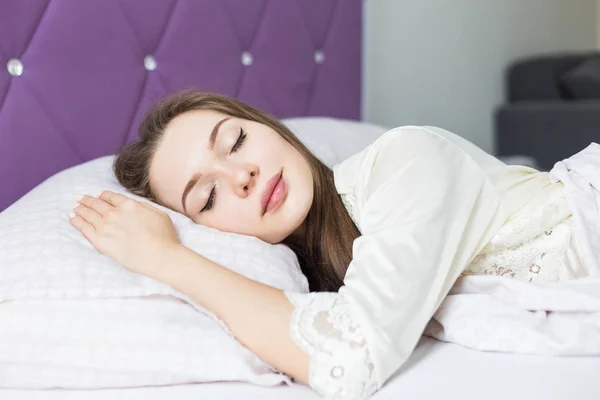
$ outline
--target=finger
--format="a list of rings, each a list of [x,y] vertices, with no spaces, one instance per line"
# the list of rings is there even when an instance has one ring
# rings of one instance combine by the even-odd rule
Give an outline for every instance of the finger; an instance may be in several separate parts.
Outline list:
[[[128,197],[121,194],[109,191],[103,191],[99,197],[101,199],[105,201],[111,205],[115,207],[119,207],[120,206],[127,201],[130,200]]]
[[[73,210],[74,214],[82,218],[86,222],[90,224],[95,228],[100,227],[103,220],[103,216],[93,209],[88,207],[83,204],[81,204]]]
[[[91,244],[95,234],[95,230],[93,226],[85,221],[85,220],[78,215],[70,214],[70,221],[73,226],[84,235],[84,236]]]
[[[113,209],[113,206],[104,200],[88,195],[84,195],[78,199],[78,203],[83,205],[93,210],[99,214],[104,215],[112,209]]]

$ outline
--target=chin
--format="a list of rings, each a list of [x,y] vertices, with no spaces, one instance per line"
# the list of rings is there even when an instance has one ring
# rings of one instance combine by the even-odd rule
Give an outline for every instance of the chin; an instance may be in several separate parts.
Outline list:
[[[287,238],[287,236],[279,235],[277,236],[271,236],[264,238],[258,238],[265,242],[273,245],[280,244]]]
[[[270,232],[265,235],[264,234],[265,238],[261,239],[264,241],[271,244],[279,244],[283,242],[288,238],[292,236],[294,236],[295,230],[286,230],[284,231]]]

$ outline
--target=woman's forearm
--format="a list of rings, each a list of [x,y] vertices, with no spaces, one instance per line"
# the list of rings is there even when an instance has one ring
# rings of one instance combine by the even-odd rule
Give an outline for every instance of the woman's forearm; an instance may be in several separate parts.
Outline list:
[[[268,364],[301,382],[308,383],[309,361],[308,355],[298,348],[290,336],[290,322],[294,308],[282,291],[252,280],[227,269],[182,246],[177,246],[166,254],[163,260],[167,260],[156,271],[155,279],[162,281],[188,296],[225,322],[235,337]]]

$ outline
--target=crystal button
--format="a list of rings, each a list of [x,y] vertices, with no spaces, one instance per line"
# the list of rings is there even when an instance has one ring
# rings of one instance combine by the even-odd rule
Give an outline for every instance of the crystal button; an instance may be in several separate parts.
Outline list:
[[[13,58],[14,59],[10,59],[7,63],[7,69],[9,74],[14,77],[18,77],[22,75],[23,71],[23,64],[19,59]]]
[[[252,54],[246,51],[242,53],[241,57],[241,61],[244,66],[248,66],[252,64],[253,62],[253,58]]]
[[[317,50],[314,54],[314,60],[317,64],[321,64],[325,61],[325,57],[324,53],[320,50]]]
[[[147,71],[152,71],[156,69],[157,67],[157,62],[155,58],[151,55],[147,55],[144,59],[144,66]]]

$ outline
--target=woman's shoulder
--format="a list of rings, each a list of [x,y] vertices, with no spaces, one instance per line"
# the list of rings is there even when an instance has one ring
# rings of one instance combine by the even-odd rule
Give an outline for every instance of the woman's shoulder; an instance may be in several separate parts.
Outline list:
[[[441,144],[453,142],[452,136],[458,136],[448,131],[436,127],[409,125],[397,127],[389,130],[384,133],[371,144],[353,157],[360,158],[367,158],[371,155],[384,153],[393,155],[396,159],[404,155],[410,156],[414,156],[416,151],[418,151],[417,155],[422,153],[423,151],[433,149]]]
[[[393,146],[401,146],[399,145],[409,146],[420,143],[426,142],[433,137],[437,135],[426,127],[425,126],[408,125],[404,126],[400,126],[389,130],[384,133],[365,149],[374,148]]]
[[[349,157],[340,163],[334,166],[334,170],[344,165],[350,165],[360,163],[370,158],[376,159],[383,153],[392,155],[396,158],[406,155],[414,156],[417,150],[419,155],[425,150],[433,148],[440,142],[450,142],[449,139],[434,130],[440,128],[421,126],[408,125],[406,126],[400,126],[389,130],[384,133],[373,142],[361,151]],[[445,131],[450,135],[455,135],[450,132]]]
[[[398,127],[388,130],[362,151],[350,157],[334,167],[334,173],[338,174],[355,173],[359,171],[390,168],[394,169],[410,160],[424,160],[428,158],[437,158],[451,160],[459,158],[470,158],[485,169],[501,167],[505,167],[504,163],[461,136],[442,128],[431,126],[424,126],[408,125]]]
[[[447,140],[427,127],[409,125],[395,128],[388,130],[363,150],[338,164],[333,168],[336,187],[339,193],[349,193],[354,187],[359,176],[371,175],[376,170],[379,175],[388,173],[414,158],[423,157],[436,147],[438,142]]]
[[[410,145],[410,143],[422,141],[425,138],[434,134],[424,126],[418,126],[408,125],[406,126],[401,126],[387,130],[371,143],[362,150],[339,163],[342,164],[349,160],[359,158],[377,149],[399,146],[402,144],[406,145]]]

